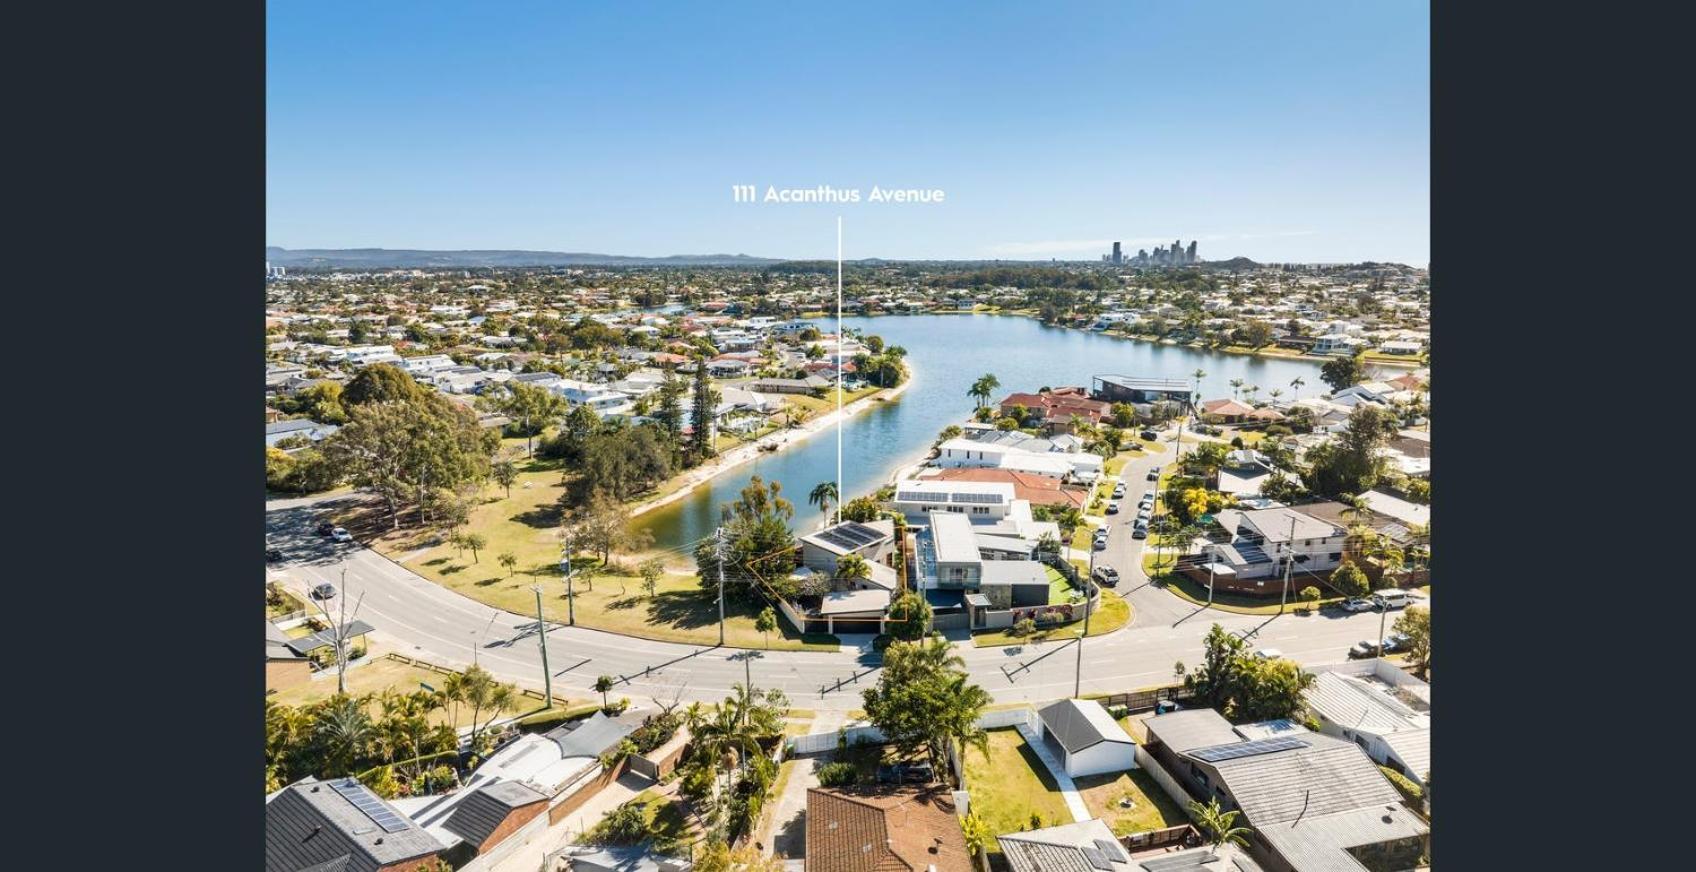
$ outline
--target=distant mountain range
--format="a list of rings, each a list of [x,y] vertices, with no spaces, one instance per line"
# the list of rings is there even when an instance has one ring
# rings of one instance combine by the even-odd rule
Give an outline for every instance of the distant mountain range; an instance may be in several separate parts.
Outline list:
[[[291,250],[268,245],[265,258],[271,265],[295,268],[351,268],[355,269],[592,266],[756,266],[780,263],[780,259],[754,257],[742,254],[677,255],[655,258],[585,253],[517,250],[418,250],[373,248],[351,249],[305,249]]]

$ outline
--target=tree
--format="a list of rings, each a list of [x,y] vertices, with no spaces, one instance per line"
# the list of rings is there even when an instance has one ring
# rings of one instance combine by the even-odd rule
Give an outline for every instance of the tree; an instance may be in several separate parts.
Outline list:
[[[1346,556],[1332,574],[1330,580],[1333,586],[1345,596],[1358,597],[1366,595],[1370,590],[1369,580],[1364,572],[1352,560]]]
[[[975,858],[986,850],[994,836],[987,825],[974,813],[968,813],[961,821],[962,831],[968,848]]]
[[[481,722],[482,711],[489,710],[491,720],[513,704],[516,697],[516,690],[513,685],[500,683],[484,668],[479,665],[474,665],[462,673],[457,673],[444,682],[443,696],[457,704],[472,706],[472,720],[471,743],[476,746],[483,730],[488,726],[487,722]]]
[[[948,769],[947,746],[953,742],[987,751],[987,737],[975,723],[990,699],[986,690],[969,682],[963,660],[946,640],[935,636],[916,642],[894,641],[885,652],[884,665],[877,685],[862,692],[868,718],[901,753],[910,755],[923,749],[938,770]]]
[[[1318,587],[1310,585],[1303,588],[1299,593],[1300,598],[1306,603],[1306,608],[1310,613],[1318,611],[1318,603],[1322,596],[1322,593]]]
[[[889,627],[891,636],[895,638],[909,641],[918,639],[928,630],[933,611],[927,601],[916,591],[906,591],[896,598],[889,609],[890,621]]]
[[[1290,384],[1294,392],[1292,396],[1292,401],[1299,400],[1299,394],[1300,388],[1306,385],[1306,381],[1299,376],[1291,380]]]
[[[613,432],[601,432],[588,437],[582,448],[578,476],[572,484],[572,497],[580,505],[593,501],[597,494],[604,494],[618,501],[626,500],[670,477],[674,471],[672,451],[658,434],[658,428],[644,425],[627,428]]]
[[[425,390],[405,371],[390,364],[373,364],[362,368],[348,383],[341,396],[344,406],[356,406],[392,402],[415,403],[423,400],[426,395]]]
[[[695,872],[783,872],[786,868],[784,860],[777,855],[767,856],[750,843],[738,848],[732,849],[727,841],[709,841],[696,857],[693,866]]]
[[[657,556],[641,562],[638,567],[638,572],[642,580],[644,590],[650,599],[656,597],[657,584],[664,572],[663,560]]]
[[[768,606],[760,611],[756,617],[755,624],[755,629],[763,635],[765,642],[765,647],[769,650],[769,634],[778,629],[776,614],[772,607]]]
[[[517,381],[506,381],[486,396],[489,404],[518,424],[526,438],[526,456],[533,456],[532,437],[541,432],[568,408],[564,398],[545,388]]]
[[[1426,606],[1410,606],[1397,618],[1392,627],[1393,631],[1408,636],[1407,657],[1410,664],[1414,666],[1416,674],[1423,679],[1427,676],[1430,666],[1431,641],[1430,628],[1430,611]]]
[[[1364,352],[1358,352],[1352,356],[1335,356],[1322,365],[1320,376],[1334,391],[1339,391],[1364,381],[1367,374]]]
[[[867,522],[877,519],[882,514],[882,509],[878,500],[872,496],[862,496],[849,501],[841,506],[838,512],[839,519],[844,521]]]
[[[725,543],[723,558],[726,580],[735,586],[727,588],[730,593],[748,596],[760,590],[780,596],[787,595],[788,576],[795,566],[795,541],[789,525],[795,508],[782,494],[781,482],[766,483],[757,474],[740,493],[738,499],[728,506],[724,525]],[[701,586],[707,591],[717,592],[720,561],[713,539],[706,539],[697,546],[695,554]]]
[[[712,385],[708,376],[705,357],[697,358],[692,399],[691,414],[692,429],[690,447],[696,463],[717,453],[713,446],[714,414],[718,401],[718,392]]]
[[[429,497],[440,489],[450,490],[487,479],[491,457],[498,446],[498,436],[480,427],[471,413],[435,394],[408,401],[388,401],[357,404],[350,409],[350,422],[324,442],[325,457],[336,471],[356,485],[373,491],[383,498],[395,529],[399,528],[398,506],[409,500],[420,508],[420,520],[424,520]]]
[[[462,540],[464,547],[472,551],[474,558],[474,562],[480,562],[479,551],[487,546],[487,540],[483,535],[476,533],[468,533],[463,535]]]
[[[491,477],[506,490],[506,497],[510,499],[512,485],[516,482],[518,475],[517,466],[510,460],[504,459],[495,463],[491,468]]]
[[[839,502],[840,497],[837,483],[833,481],[824,481],[814,486],[808,497],[809,504],[820,507],[821,511],[825,516],[825,522],[829,523],[831,506]]]
[[[497,562],[508,571],[509,578],[514,574],[518,561],[517,557],[510,552],[503,552],[497,556]]]
[[[871,571],[869,563],[861,555],[852,553],[837,558],[834,577],[841,580],[862,580],[871,578]]]
[[[608,704],[607,695],[615,685],[615,681],[612,676],[603,674],[597,677],[592,688],[603,696],[603,709],[607,708]]]
[[[994,374],[990,373],[982,376],[973,382],[968,391],[968,395],[975,398],[977,408],[982,408],[1001,385],[998,379]]]
[[[1239,811],[1224,811],[1216,798],[1210,798],[1209,802],[1205,804],[1192,800],[1189,805],[1190,814],[1207,838],[1211,849],[1214,852],[1228,844],[1239,846],[1247,846],[1246,836],[1252,832],[1251,828],[1234,826],[1235,822],[1239,815]]]
[[[1352,411],[1342,432],[1334,440],[1312,447],[1307,454],[1308,469],[1302,477],[1307,489],[1318,495],[1335,497],[1345,494],[1359,494],[1371,489],[1382,476],[1387,462],[1381,450],[1389,437],[1396,432],[1400,422],[1392,411],[1370,404],[1361,404]]]
[[[658,402],[653,416],[659,423],[669,445],[675,448],[679,445],[682,425],[682,415],[681,400],[686,388],[682,380],[676,378],[672,369],[667,368],[664,379],[657,390]]]
[[[1237,687],[1239,671],[1247,658],[1248,645],[1244,639],[1226,631],[1218,624],[1214,624],[1204,640],[1204,661],[1185,677],[1185,684],[1209,707],[1222,710]]]

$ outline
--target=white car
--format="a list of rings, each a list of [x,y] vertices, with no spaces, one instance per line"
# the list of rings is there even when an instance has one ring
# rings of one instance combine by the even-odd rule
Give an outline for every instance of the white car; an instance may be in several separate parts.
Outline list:
[[[1356,597],[1348,599],[1341,603],[1341,607],[1346,611],[1353,612],[1361,612],[1374,610],[1377,606],[1374,602],[1368,599]]]
[[[1254,652],[1254,657],[1265,660],[1276,659],[1284,656],[1280,650],[1275,648],[1268,647],[1259,649]]]
[[[331,533],[331,537],[334,541],[341,542],[353,542],[354,538],[349,531],[342,527],[335,527]]]

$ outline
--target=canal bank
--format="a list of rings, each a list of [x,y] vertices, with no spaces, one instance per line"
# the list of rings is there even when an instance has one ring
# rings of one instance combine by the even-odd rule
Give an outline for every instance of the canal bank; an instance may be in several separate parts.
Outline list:
[[[966,391],[982,374],[993,373],[1000,382],[992,401],[1012,392],[1067,385],[1088,385],[1092,376],[1104,374],[1181,378],[1194,382],[1196,369],[1205,373],[1198,381],[1203,397],[1232,396],[1232,379],[1267,390],[1280,387],[1292,398],[1322,392],[1318,361],[1256,356],[1141,342],[1127,342],[1097,333],[1047,326],[1029,317],[980,314],[844,317],[843,326],[882,336],[886,344],[904,347],[912,374],[901,396],[869,406],[842,422],[844,500],[868,494],[890,481],[896,471],[923,458],[942,428],[970,416],[976,403]],[[810,438],[781,452],[762,452],[694,487],[683,496],[644,512],[636,525],[653,530],[656,549],[680,548],[712,533],[719,521],[719,506],[732,501],[753,475],[783,484],[783,494],[795,504],[795,528],[814,528],[824,516],[805,497],[816,484],[836,477],[836,439]],[[1299,377],[1305,385],[1299,389],[1290,384]]]

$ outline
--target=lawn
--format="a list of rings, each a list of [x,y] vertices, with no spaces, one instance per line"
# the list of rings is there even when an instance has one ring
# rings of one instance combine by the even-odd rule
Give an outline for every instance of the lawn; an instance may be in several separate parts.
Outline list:
[[[266,608],[266,619],[273,619],[307,609],[307,605],[299,599],[291,594],[283,591],[274,604],[268,600]]]
[[[984,631],[973,634],[974,647],[999,647],[1037,642],[1062,641],[1077,638],[1084,623],[1080,620],[1038,631],[1028,636],[1015,636],[1006,630]],[[1123,627],[1129,622],[1131,615],[1130,605],[1121,597],[1111,590],[1103,590],[1100,605],[1092,612],[1088,637],[1094,637],[1115,631]]]
[[[646,789],[628,802],[643,806],[644,817],[647,822],[648,844],[658,853],[671,855],[686,854],[688,847],[695,839],[687,817],[679,803]],[[579,843],[592,844],[598,834],[599,824],[579,838]]]
[[[580,574],[574,586],[574,604],[568,604],[563,576],[558,564],[561,551],[558,501],[564,490],[559,472],[542,463],[532,463],[522,472],[509,497],[503,488],[489,486],[483,504],[473,509],[466,531],[484,535],[488,545],[476,553],[456,549],[434,530],[405,529],[364,540],[377,550],[436,583],[486,604],[519,614],[534,615],[537,607],[532,585],[543,585],[543,612],[549,620],[566,623],[573,610],[579,626],[658,640],[714,646],[718,640],[716,596],[702,589],[693,575],[667,574],[658,581],[654,597],[648,596],[634,570],[635,558],[616,554],[609,570],[588,554],[580,554],[573,563],[580,573],[594,572],[593,580]],[[758,608],[744,601],[727,597],[725,640],[728,646],[763,648],[768,640],[753,628]],[[772,634],[768,643],[775,650],[836,649],[835,636],[801,636],[780,618],[781,633]],[[503,553],[512,553],[519,561],[511,572],[496,559]],[[382,517],[361,525],[370,533],[380,532]]]
[[[1181,598],[1198,605],[1205,604],[1208,598],[1206,584],[1194,581],[1186,576],[1168,573],[1160,574],[1154,570],[1153,555],[1145,554],[1143,559],[1144,571],[1153,580]],[[1249,615],[1274,615],[1280,612],[1278,598],[1251,597],[1215,591],[1213,607],[1226,612]],[[1300,591],[1307,586],[1317,587],[1326,594],[1317,602],[1322,606],[1338,603],[1345,599],[1311,580],[1292,579],[1287,611],[1294,613],[1304,604],[1299,598]],[[1276,593],[1282,594],[1282,580],[1268,581],[1268,587],[1276,586]]]
[[[403,694],[425,689],[420,684],[425,682],[438,691],[442,688],[448,675],[383,657],[368,664],[350,669],[346,676],[349,695],[377,694],[390,689]],[[336,680],[332,677],[303,683],[266,697],[278,703],[297,706],[330,698],[336,691]],[[453,723],[457,727],[468,727],[471,723],[471,710],[464,706],[458,706],[457,716],[451,703],[447,708],[433,712],[430,716],[432,724]],[[501,712],[501,716],[513,716],[539,706],[541,701],[520,696],[516,705]],[[368,709],[373,715],[380,711],[380,706],[374,701]],[[479,721],[488,721],[489,713],[479,713]]]
[[[1088,809],[1103,821],[1119,836],[1182,825],[1190,822],[1188,816],[1159,786],[1149,774],[1139,768],[1127,771],[1076,778],[1075,782]],[[1122,804],[1125,799],[1130,799],[1129,808]]]
[[[1040,815],[1043,826],[1071,823],[1073,819],[1062,796],[1043,763],[1017,730],[1009,728],[988,731],[989,753],[986,757],[974,750],[966,750],[963,761],[972,811],[992,833],[1020,832],[1032,828],[1032,814]],[[990,853],[999,853],[999,846],[991,839]]]

